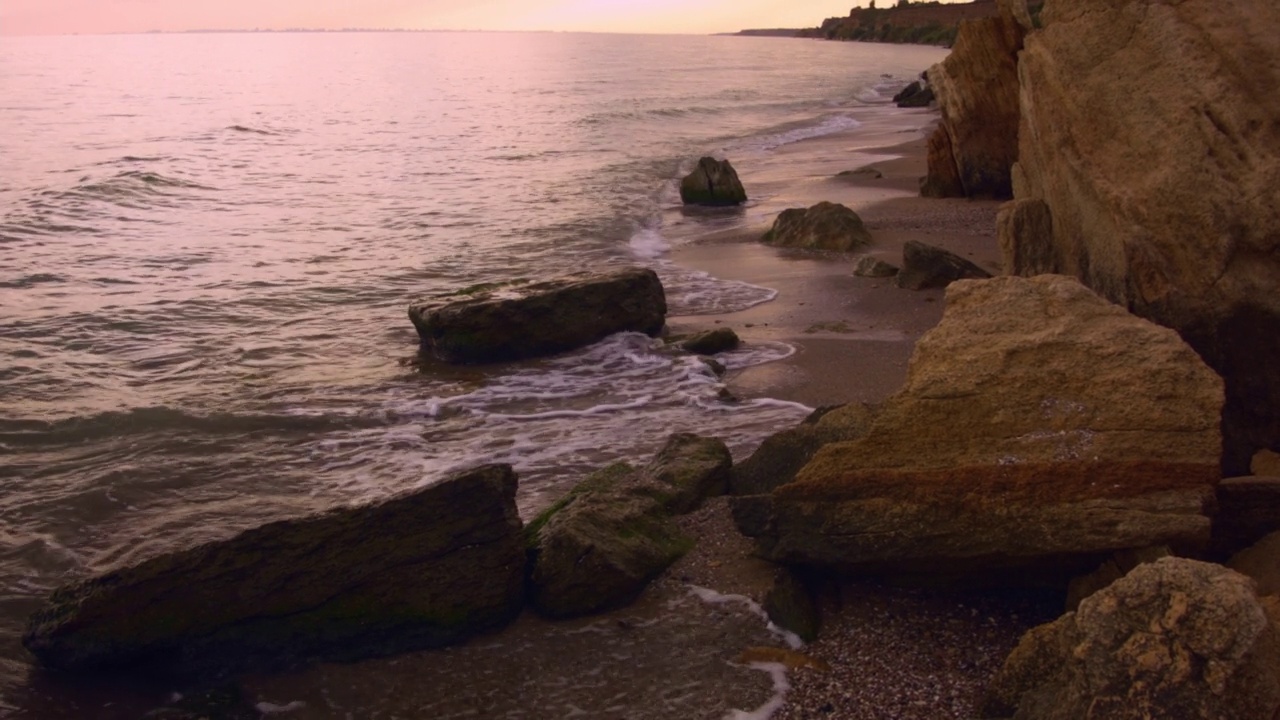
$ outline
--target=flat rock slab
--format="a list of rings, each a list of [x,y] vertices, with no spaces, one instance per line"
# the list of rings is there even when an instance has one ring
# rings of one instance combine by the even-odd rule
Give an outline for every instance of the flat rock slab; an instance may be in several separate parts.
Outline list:
[[[541,282],[516,282],[471,288],[411,306],[407,312],[420,337],[422,351],[447,363],[482,364],[546,356],[590,345],[614,333],[632,331],[656,336],[664,327],[667,308],[664,290],[655,272],[646,268],[631,268],[605,273],[583,273]]]
[[[281,668],[316,659],[347,661],[454,643],[512,620],[522,606],[525,556],[515,498],[517,479],[509,466],[493,465],[462,473],[420,490],[370,506],[338,509],[316,516],[267,524],[229,539],[162,556],[59,589],[30,620],[22,642],[47,668],[71,671],[144,667],[162,673]]]

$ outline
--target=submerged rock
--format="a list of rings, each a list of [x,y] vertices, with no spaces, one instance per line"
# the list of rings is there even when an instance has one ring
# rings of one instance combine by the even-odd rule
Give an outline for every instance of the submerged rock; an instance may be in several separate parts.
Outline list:
[[[821,202],[807,209],[797,208],[785,210],[777,217],[772,227],[763,238],[764,243],[778,246],[825,250],[848,251],[863,247],[871,242],[871,235],[866,229],[860,217],[852,210],[838,203]]]
[[[419,333],[422,351],[446,362],[470,364],[499,362],[544,356],[583,347],[618,332],[633,331],[656,336],[664,326],[667,309],[664,290],[655,272],[645,268],[631,268],[605,273],[583,273],[543,282],[510,284],[445,296],[409,307],[409,318]]]
[[[1252,453],[1262,446],[1280,450],[1280,332],[1280,208],[1275,196],[1280,183],[1280,85],[1280,4],[1272,0],[1238,0],[1227,4],[1207,0],[1049,0],[1042,13],[1043,29],[1028,35],[1020,61],[1021,123],[1014,214],[1026,203],[1041,202],[1052,223],[1001,221],[1000,233],[1007,272],[1024,275],[1052,272],[1076,276],[1098,293],[1141,316],[1177,330],[1226,381],[1224,474],[1247,475]]]
[[[1141,565],[1114,584],[1082,602],[1079,610],[1027,633],[992,682],[982,717],[1036,720],[1067,720],[1075,718],[1106,718],[1110,720],[1143,720],[1155,718],[1270,720],[1280,709],[1280,637],[1258,600],[1248,578],[1220,566],[1172,557]]]
[[[685,204],[715,206],[738,205],[747,201],[746,192],[734,169],[728,160],[718,161],[710,157],[704,157],[699,160],[697,168],[682,180],[680,187],[681,200]]]
[[[688,352],[701,355],[714,355],[719,353],[736,349],[741,342],[738,336],[731,328],[720,328],[713,330],[698,333],[682,341],[679,347]]]
[[[900,108],[914,108],[927,107],[935,101],[935,93],[926,78],[919,81],[914,81],[893,96],[892,101]]]
[[[1071,574],[1088,571],[1113,551],[1167,544],[1175,548],[1201,548],[1209,538],[1208,508],[1217,479],[1220,438],[1216,417],[1222,402],[1221,381],[1174,332],[1132,316],[1067,277],[1046,276],[957,282],[948,289],[944,319],[917,343],[904,387],[878,410],[867,429],[853,440],[824,444],[790,482],[731,503],[741,531],[756,538],[760,555],[778,562],[893,575],[916,574],[961,578],[991,574],[994,581],[1012,583],[1042,579],[1063,586]],[[809,449],[803,445],[781,456],[780,478]]]
[[[317,516],[268,524],[225,540],[166,555],[56,590],[45,606],[31,617],[22,641],[43,666],[58,670],[79,671],[145,666],[159,672],[279,668],[315,659],[346,661],[450,644],[504,624],[521,611],[525,557],[515,499],[517,480],[510,467],[497,464],[462,473],[425,488],[373,505],[333,510]]]
[[[915,241],[908,241],[903,248],[903,267],[897,274],[896,284],[901,288],[915,290],[934,288],[943,288],[958,280],[965,279],[983,279],[992,277],[990,273],[969,261],[945,250]]]
[[[650,464],[640,470],[621,462],[592,474],[530,524],[526,534],[531,562],[529,580],[530,602],[539,613],[554,618],[576,617],[623,606],[635,599],[645,586],[692,547],[693,541],[679,530],[673,515],[696,509],[706,497],[723,493],[731,462],[727,448],[718,440],[677,433],[672,436]]]

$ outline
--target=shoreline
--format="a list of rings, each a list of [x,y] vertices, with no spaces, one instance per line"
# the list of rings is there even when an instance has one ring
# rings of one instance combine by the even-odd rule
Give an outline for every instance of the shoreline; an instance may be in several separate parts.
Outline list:
[[[784,342],[797,350],[787,359],[733,371],[726,377],[729,390],[738,397],[768,397],[814,407],[851,402],[880,402],[901,386],[915,341],[940,320],[943,290],[908,291],[897,288],[892,278],[863,278],[852,275],[857,258],[867,254],[900,266],[902,246],[913,239],[957,253],[996,274],[1001,270],[994,223],[999,201],[919,198],[918,184],[925,171],[925,134],[931,124],[906,130],[917,136],[904,142],[899,134],[879,129],[868,136],[859,128],[801,141],[774,151],[779,158],[758,169],[746,162],[740,173],[750,194],[754,180],[761,180],[769,194],[746,210],[740,226],[707,232],[673,248],[667,258],[677,265],[724,279],[767,287],[777,291],[775,299],[738,312],[668,317],[668,326],[674,334],[721,326],[733,328],[745,342]],[[758,242],[778,211],[787,207],[807,207],[823,200],[844,204],[861,215],[874,241],[863,251],[836,253],[776,248]],[[778,166],[790,164],[792,175],[787,178]],[[920,114],[904,110],[903,117]]]

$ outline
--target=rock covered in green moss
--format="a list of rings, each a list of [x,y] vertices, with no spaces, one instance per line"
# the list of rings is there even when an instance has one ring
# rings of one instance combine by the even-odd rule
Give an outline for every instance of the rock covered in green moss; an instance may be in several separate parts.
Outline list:
[[[44,667],[80,671],[142,665],[163,671],[285,667],[315,658],[346,661],[450,644],[504,624],[522,608],[525,557],[515,499],[517,477],[508,465],[492,465],[465,472],[425,488],[372,505],[338,509],[307,518],[273,522],[232,538],[161,556],[56,590],[44,607],[31,617],[22,641]]]
[[[531,605],[542,614],[555,618],[576,617],[623,606],[635,599],[647,584],[691,548],[693,541],[678,529],[673,514],[693,510],[708,496],[723,493],[732,459],[722,441],[683,434],[673,435],[662,449],[644,469],[619,462],[591,475],[531,523],[525,533],[531,558],[529,587]]]
[[[664,327],[667,308],[664,290],[655,272],[646,268],[630,268],[602,273],[580,273],[547,281],[478,286],[413,305],[408,309],[409,318],[419,333],[422,352],[449,363],[474,364],[501,362],[544,356],[583,347],[618,332],[633,331],[656,336]]]

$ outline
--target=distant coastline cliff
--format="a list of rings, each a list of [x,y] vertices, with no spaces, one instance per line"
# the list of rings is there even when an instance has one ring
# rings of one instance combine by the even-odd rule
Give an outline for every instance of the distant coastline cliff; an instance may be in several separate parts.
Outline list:
[[[801,30],[798,36],[823,39],[940,45],[951,46],[955,41],[961,21],[994,17],[998,15],[997,0],[977,0],[968,3],[912,2],[908,0],[899,0],[891,5],[892,0],[879,0],[884,7],[876,8],[877,2],[873,0],[868,8],[854,7],[847,17],[828,18],[819,27]],[[1038,15],[1042,2],[1029,2],[1029,8],[1033,17]]]

